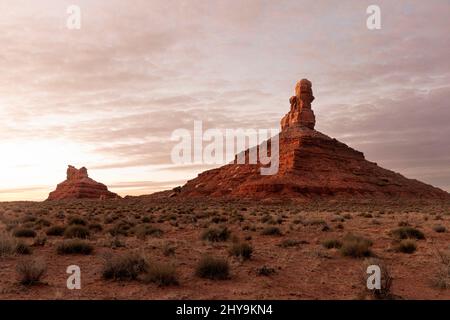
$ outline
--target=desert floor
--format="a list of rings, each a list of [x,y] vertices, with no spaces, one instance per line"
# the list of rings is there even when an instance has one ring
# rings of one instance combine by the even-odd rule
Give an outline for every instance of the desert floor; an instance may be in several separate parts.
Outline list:
[[[0,203],[0,299],[370,299],[375,297],[367,291],[364,277],[369,254],[379,260],[392,277],[391,297],[407,299],[450,299],[450,203],[418,204],[386,203],[382,205],[367,203],[318,202],[298,203],[289,202],[211,201],[171,199],[157,200],[136,198],[110,201],[32,202]],[[145,265],[126,280],[119,276],[106,276],[105,265],[111,265],[130,254],[141,257],[147,267],[158,266],[160,278],[148,276]],[[229,266],[229,275],[223,280],[203,278],[196,272],[199,262],[206,255],[223,259]],[[85,238],[77,241],[94,249],[90,254],[69,254],[58,250],[62,243],[73,241],[73,237]],[[65,284],[69,275],[65,271],[70,264],[81,267],[81,290],[69,290]],[[35,259],[45,264],[45,274],[35,284],[20,284],[21,276],[33,271]],[[230,254],[230,247],[238,247],[246,242],[253,251],[249,260]],[[414,238],[417,230],[423,232],[424,238],[403,240],[403,249],[399,246],[401,237]],[[349,240],[349,234],[366,238],[356,244]],[[404,247],[416,249],[413,253],[404,253]],[[25,271],[18,271],[18,265],[25,266]],[[81,229],[81,233],[66,231],[72,227],[72,231]],[[392,232],[399,228],[405,232]]]

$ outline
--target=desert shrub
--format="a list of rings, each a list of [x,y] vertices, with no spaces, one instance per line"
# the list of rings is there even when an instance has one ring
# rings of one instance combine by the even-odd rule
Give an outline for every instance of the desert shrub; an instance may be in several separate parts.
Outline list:
[[[276,224],[277,222],[271,215],[267,214],[263,216],[262,215],[261,221],[262,223],[271,224]]]
[[[51,225],[51,222],[46,219],[40,218],[42,219],[39,219],[36,223],[36,224],[47,227]]]
[[[308,222],[307,220],[306,225],[315,226],[322,225],[326,225],[326,221],[322,219],[314,219],[309,221]]]
[[[27,237],[29,238],[34,237],[36,236],[36,232],[34,230],[26,228],[19,228],[15,230],[14,229],[13,235],[16,237]]]
[[[227,228],[228,227],[211,227],[204,231],[201,236],[202,240],[205,240],[213,242],[227,241],[229,238],[231,233],[230,232]]]
[[[27,255],[32,253],[32,251],[31,247],[26,244],[25,242],[21,241],[19,241],[15,239],[9,235],[5,234],[0,234],[0,257],[12,255],[12,254]]]
[[[139,254],[135,253],[125,253],[127,254],[109,256],[105,258],[102,273],[103,279],[124,280],[134,280],[141,274],[148,270],[148,264],[146,260]]]
[[[121,240],[118,236],[116,236],[114,237],[108,241],[106,241],[106,246],[114,249],[117,248],[119,248],[126,247],[126,243]]]
[[[282,234],[281,230],[277,227],[267,227],[263,229],[261,233],[263,235],[282,235]]]
[[[97,223],[93,223],[88,226],[89,230],[93,231],[94,232],[101,232],[103,230],[103,226],[101,224]]]
[[[67,238],[79,238],[84,239],[89,238],[90,234],[89,230],[87,227],[80,225],[75,224],[68,227],[64,232],[64,237]]]
[[[372,242],[365,238],[358,236],[349,234],[344,237],[342,242],[342,246],[340,247],[340,251],[343,256],[347,256],[356,258],[365,257],[372,255],[370,248],[372,246]]]
[[[66,240],[58,244],[56,250],[57,248],[57,253],[61,255],[72,254],[78,254],[87,255],[91,254],[93,250],[93,246],[91,245],[85,241],[77,239],[74,239],[70,240]]]
[[[4,234],[0,234],[0,257],[5,256],[7,256],[13,254],[15,250],[15,241],[11,236]]]
[[[227,217],[223,216],[215,216],[211,218],[211,222],[214,223],[223,223],[228,221]]]
[[[369,258],[364,260],[362,273],[363,285],[365,289],[366,287],[367,292],[371,294],[375,299],[392,299],[393,297],[391,290],[393,279],[387,266],[382,260],[375,258]],[[367,287],[368,277],[371,275],[367,273],[367,268],[372,265],[375,265],[379,267],[381,272],[381,278],[380,289],[376,289],[370,290]]]
[[[77,225],[86,226],[87,224],[87,223],[83,218],[79,217],[78,217],[74,216],[76,217],[71,217],[69,220],[68,224],[71,225]]]
[[[36,217],[30,214],[27,215],[22,218],[22,223],[33,222],[34,222],[38,219]]]
[[[49,236],[61,236],[63,235],[66,228],[62,226],[52,226],[46,230],[46,234]]]
[[[303,243],[303,241],[296,240],[292,239],[284,239],[279,245],[279,246],[284,248],[293,247],[297,246]]]
[[[395,229],[390,233],[396,238],[401,240],[402,239],[424,239],[425,237],[423,233],[419,230],[412,227],[406,226]]]
[[[113,226],[109,231],[109,232],[112,236],[116,236],[120,235],[127,236],[130,232],[131,227],[132,229],[132,225],[127,222],[123,221],[121,221],[117,223],[113,225]]]
[[[144,225],[140,225],[134,228],[134,232],[137,237],[140,238],[144,238],[147,236],[155,236],[157,237],[162,235],[163,233],[164,232],[160,229],[149,224],[142,224]]]
[[[163,250],[163,254],[166,256],[170,256],[175,255],[175,252],[176,248],[169,243],[165,243],[162,249]]]
[[[433,228],[434,231],[438,233],[442,233],[447,231],[446,230],[445,226],[441,225],[435,225]]]
[[[40,234],[34,239],[33,243],[33,247],[44,247],[47,242],[47,238],[44,234]]]
[[[276,273],[275,269],[264,265],[264,266],[261,267],[256,269],[256,271],[257,275],[262,276],[270,276],[275,274]]]
[[[407,253],[409,254],[415,252],[417,248],[416,242],[414,240],[410,239],[406,239],[402,240],[396,245],[395,250],[398,252]]]
[[[144,223],[151,223],[152,221],[152,219],[150,217],[146,216],[144,216],[141,221]]]
[[[338,249],[342,247],[342,242],[340,240],[334,239],[327,239],[322,242],[323,247],[328,248],[326,249],[336,248]]]
[[[243,243],[236,242],[238,243],[233,243],[230,248],[229,251],[231,255],[246,260],[250,259],[253,252],[253,250],[252,246],[248,243],[242,242]]]
[[[28,255],[32,254],[32,250],[31,247],[24,242],[22,241],[17,241],[14,248],[14,252],[21,255]]]
[[[159,286],[165,286],[178,285],[179,283],[177,273],[175,268],[173,265],[161,263],[152,263],[148,268],[143,277],[143,281],[147,283],[151,282],[155,283]]]
[[[16,267],[17,275],[18,273],[19,282],[23,285],[32,285],[40,282],[41,279],[44,275],[47,269],[45,262],[39,259],[24,259],[26,260],[19,261]]]
[[[446,252],[442,252],[438,250],[437,255],[439,263],[439,268],[437,274],[433,277],[432,282],[433,287],[443,290],[450,289],[450,253]]]
[[[195,273],[198,277],[205,278],[213,280],[224,280],[229,278],[229,265],[227,261],[223,259],[209,256],[204,256],[199,262],[196,268],[196,272]]]

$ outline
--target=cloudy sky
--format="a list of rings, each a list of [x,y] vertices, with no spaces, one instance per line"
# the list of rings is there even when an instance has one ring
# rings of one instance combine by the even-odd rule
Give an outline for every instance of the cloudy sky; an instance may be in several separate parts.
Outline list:
[[[176,143],[170,140],[171,133],[178,128],[193,129],[193,120],[203,120],[205,128],[277,128],[281,117],[289,110],[289,98],[298,79],[307,78],[312,81],[316,99],[313,104],[317,121],[316,129],[365,153],[366,158],[383,166],[450,191],[450,60],[450,0],[406,1],[236,0],[100,0],[27,0],[0,0],[0,201],[17,200],[43,200],[56,184],[64,180],[67,165],[87,166],[91,177],[108,185],[111,190],[122,194],[143,194],[176,186],[195,176],[206,167],[173,165],[169,153]],[[376,3],[381,7],[381,30],[368,30],[366,26],[366,6]],[[81,10],[81,30],[67,29],[67,6],[77,4]]]

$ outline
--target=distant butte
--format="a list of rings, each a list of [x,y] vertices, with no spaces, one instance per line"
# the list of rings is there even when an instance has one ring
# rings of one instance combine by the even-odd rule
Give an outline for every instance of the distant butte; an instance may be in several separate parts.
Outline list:
[[[375,198],[438,199],[449,199],[450,195],[445,191],[419,181],[406,178],[400,174],[380,167],[375,163],[366,160],[363,153],[355,150],[346,145],[315,130],[315,116],[310,104],[314,99],[311,81],[303,79],[295,85],[295,95],[290,98],[290,110],[281,120],[281,131],[279,135],[279,169],[277,175],[260,175],[260,164],[238,164],[234,162],[221,167],[203,172],[196,178],[187,182],[175,195],[182,197],[206,196],[210,197],[269,198],[278,197],[301,198],[325,198],[342,196],[348,199],[360,196],[367,198]]]
[[[69,165],[67,172],[67,179],[63,182],[57,185],[56,190],[50,193],[47,200],[63,200],[86,199],[110,199],[121,198],[117,194],[110,192],[104,184],[95,181],[88,176],[87,168],[83,167],[79,169]]]

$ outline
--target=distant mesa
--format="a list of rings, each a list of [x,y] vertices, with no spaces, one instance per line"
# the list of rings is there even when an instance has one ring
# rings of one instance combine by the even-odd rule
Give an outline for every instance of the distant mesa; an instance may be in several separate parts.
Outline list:
[[[56,190],[50,193],[47,200],[63,200],[86,199],[112,199],[119,198],[121,197],[112,192],[108,191],[107,186],[101,183],[95,181],[88,176],[87,169],[84,167],[77,169],[69,164],[67,171],[67,179],[63,182],[57,185]]]
[[[320,199],[328,197],[342,196],[348,199],[360,196],[367,198],[375,198],[440,199],[449,199],[450,195],[444,191],[416,180],[406,178],[400,174],[380,167],[375,163],[366,160],[364,154],[314,129],[316,121],[311,105],[314,99],[311,81],[303,79],[295,85],[295,95],[290,98],[290,110],[281,120],[281,131],[279,135],[279,169],[277,175],[260,175],[261,164],[236,164],[236,160],[219,168],[206,171],[200,174],[194,179],[187,182],[177,193],[177,197],[193,197],[197,196],[218,197],[229,197],[270,198],[274,197],[307,198],[315,197]],[[249,150],[245,150],[247,156]]]

